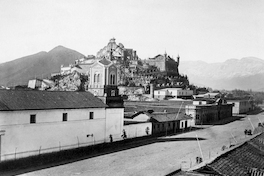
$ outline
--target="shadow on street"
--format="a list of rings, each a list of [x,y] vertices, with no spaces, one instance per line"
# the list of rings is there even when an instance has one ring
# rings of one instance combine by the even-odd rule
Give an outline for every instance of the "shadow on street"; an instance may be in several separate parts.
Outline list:
[[[110,143],[99,144],[95,146],[90,146],[79,148],[68,150],[64,150],[59,152],[53,153],[43,154],[26,158],[16,160],[8,161],[3,161],[0,165],[0,176],[7,175],[13,175],[22,174],[48,168],[62,165],[99,156],[112,153],[130,149],[138,147],[155,143],[164,142],[174,142],[189,141],[193,141],[198,140],[194,137],[187,138],[167,137],[160,137],[147,136],[138,138],[131,139],[127,139]],[[205,140],[207,139],[201,138],[197,138],[200,140]]]

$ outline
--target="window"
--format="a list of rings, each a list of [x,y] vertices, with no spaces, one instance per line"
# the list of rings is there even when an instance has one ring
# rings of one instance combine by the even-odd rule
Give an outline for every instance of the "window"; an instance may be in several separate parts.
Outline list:
[[[100,74],[98,74],[97,77],[97,82],[100,83]]]
[[[90,112],[89,115],[89,119],[94,119],[94,112]]]
[[[30,123],[36,123],[36,114],[31,114],[30,117]]]
[[[62,121],[67,121],[67,113],[63,113],[63,117]]]
[[[113,85],[115,85],[115,75],[113,75]]]
[[[94,83],[96,83],[96,78],[97,78],[96,74],[94,74]]]
[[[197,113],[196,118],[198,121],[199,119],[199,115]]]
[[[111,73],[110,76],[110,85],[115,85],[115,81],[116,77],[115,74]]]
[[[115,96],[115,90],[111,90],[111,96]]]

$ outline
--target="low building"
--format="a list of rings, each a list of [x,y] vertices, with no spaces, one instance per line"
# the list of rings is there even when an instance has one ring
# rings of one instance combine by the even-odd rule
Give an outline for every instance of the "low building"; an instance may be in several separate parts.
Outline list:
[[[28,84],[28,88],[41,90],[45,90],[54,86],[56,84],[51,80],[45,79],[41,79],[35,78],[37,79],[29,80]]]
[[[213,93],[209,92],[208,93],[196,95],[195,98],[199,99],[200,98],[213,99],[217,100],[215,99],[221,98],[221,94],[216,92],[217,93],[211,92]]]
[[[28,83],[28,88],[35,89],[40,88],[42,84],[42,80],[40,79],[31,79],[33,80],[29,80]]]
[[[253,110],[254,106],[253,105],[253,101],[251,100],[227,100],[228,103],[232,103],[234,105],[233,108],[233,114],[241,114],[246,113],[252,110]]]
[[[215,101],[214,101],[210,99],[195,99],[192,105],[186,105],[185,108],[185,113],[189,115],[194,118],[195,122],[195,125],[210,124],[219,120],[225,119],[231,117],[232,117],[232,110],[233,104],[230,104],[225,101],[226,100],[219,99]]]
[[[136,122],[138,123],[151,122],[152,124],[151,134],[153,135],[174,133],[180,131],[180,130],[188,128],[194,125],[192,118],[190,116],[186,115],[181,112],[177,113],[178,112],[157,112],[147,111],[149,112],[143,111],[139,111],[141,112],[131,113],[127,113],[125,120],[127,124],[128,123]]]
[[[39,91],[0,90],[0,147],[0,151],[1,161],[20,158],[68,149],[108,142],[110,141],[110,134],[113,141],[121,140],[123,128],[124,108],[110,107],[105,104],[99,99],[88,92]]]
[[[158,98],[156,99],[162,100],[166,98],[166,97],[183,98],[183,99],[188,98],[190,99],[193,95],[193,90],[187,90],[180,88],[163,88],[165,89],[154,90],[154,98]]]
[[[125,134],[126,132],[128,138],[132,138],[145,136],[153,134],[152,133],[152,124],[150,121],[150,116],[142,111],[134,113],[133,112],[127,113],[125,113],[124,122],[124,126]]]
[[[166,134],[178,132],[185,129],[189,128],[194,125],[192,117],[188,115],[181,113],[172,113],[162,112],[158,112],[156,113],[152,113],[150,114],[152,125],[152,134],[155,135],[162,134]]]

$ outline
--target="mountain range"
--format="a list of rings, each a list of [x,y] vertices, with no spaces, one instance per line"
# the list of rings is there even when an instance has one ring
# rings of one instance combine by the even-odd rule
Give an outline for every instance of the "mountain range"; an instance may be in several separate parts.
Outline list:
[[[187,75],[190,82],[196,85],[208,87],[215,89],[224,89],[228,90],[237,89],[248,90],[250,89],[256,91],[264,91],[264,60],[258,58],[252,57],[246,57],[241,59],[229,59],[224,62],[214,63],[208,63],[201,61],[186,61],[181,62],[180,67],[180,72]]]
[[[7,87],[19,85],[28,85],[28,80],[36,78],[45,78],[50,77],[51,73],[59,72],[61,65],[68,65],[72,63],[77,59],[84,57],[84,55],[76,51],[66,48],[62,46],[58,46],[48,52],[43,51],[29,56],[24,57],[8,62],[0,64],[0,86],[7,86]]]
[[[228,90],[237,89],[260,91],[264,91],[264,60],[253,57],[246,57],[241,59],[229,59],[224,62],[212,63],[208,63],[201,61],[181,61],[179,68],[180,73],[188,76],[190,82],[197,86],[208,87],[219,90],[224,89]],[[76,60],[84,57],[84,55],[74,50],[62,46],[58,46],[48,52],[43,51],[32,55],[23,57],[12,61],[0,64],[0,86],[6,86],[8,87],[18,85],[27,85],[28,80],[36,78],[45,78],[50,77],[51,73],[59,72],[61,65],[68,65],[74,63]]]

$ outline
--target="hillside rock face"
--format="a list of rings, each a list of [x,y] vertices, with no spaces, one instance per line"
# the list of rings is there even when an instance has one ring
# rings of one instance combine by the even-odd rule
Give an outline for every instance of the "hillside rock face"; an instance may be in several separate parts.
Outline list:
[[[61,65],[68,65],[72,63],[77,59],[84,57],[85,56],[73,50],[66,48],[62,46],[58,46],[48,52],[40,52],[36,54],[24,57],[8,62],[0,64],[0,85],[9,87],[19,85],[28,85],[28,80],[36,78],[45,78],[50,77],[51,73],[59,72]]]
[[[58,77],[55,80],[55,86],[49,89],[51,91],[79,91],[84,90],[88,82],[88,78],[75,71],[76,72],[74,72],[70,74]]]
[[[264,90],[264,60],[252,57],[246,57],[248,58],[236,59],[230,59],[224,62],[220,63],[208,63],[200,61],[182,61],[180,69],[183,73],[188,75],[190,82],[202,86],[211,87],[215,89],[242,89],[246,90],[250,89],[258,91]]]

